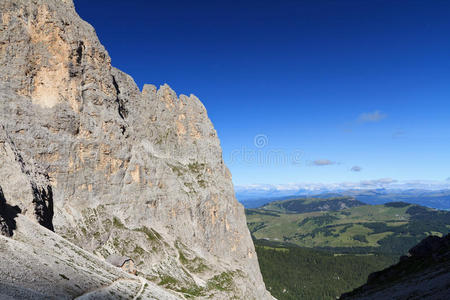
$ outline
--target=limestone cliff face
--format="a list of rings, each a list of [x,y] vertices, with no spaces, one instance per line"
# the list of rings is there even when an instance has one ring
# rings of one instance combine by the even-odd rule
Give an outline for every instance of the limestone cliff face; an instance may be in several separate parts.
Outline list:
[[[34,164],[26,164],[12,141],[1,125],[0,127],[0,221],[1,233],[6,236],[12,236],[16,227],[14,219],[20,213],[49,229],[53,231],[53,226],[52,222],[53,216],[53,197],[52,190],[48,177],[43,170],[39,170]]]
[[[195,96],[178,96],[166,85],[158,88],[148,84],[140,91],[130,76],[112,67],[108,54],[98,40],[93,28],[78,17],[71,0],[1,0],[0,5],[0,108],[3,143],[0,139],[0,185],[9,199],[14,198],[19,208],[40,223],[85,249],[103,258],[114,253],[133,257],[141,275],[167,288],[193,296],[257,299],[270,298],[261,277],[253,244],[246,225],[243,207],[235,199],[230,174],[223,162],[219,140],[203,105]],[[39,196],[12,197],[15,184],[8,179],[8,172],[23,172],[13,178],[27,177],[31,192],[37,190],[41,200],[39,205],[32,204]],[[20,165],[32,166],[33,172],[20,169]]]

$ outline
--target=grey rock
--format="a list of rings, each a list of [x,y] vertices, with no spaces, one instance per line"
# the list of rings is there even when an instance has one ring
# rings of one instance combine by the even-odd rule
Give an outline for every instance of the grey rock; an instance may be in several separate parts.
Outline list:
[[[108,262],[113,265],[117,267],[121,267],[125,262],[131,259],[132,258],[116,255],[117,254],[112,254],[105,260]]]
[[[0,126],[0,221],[2,234],[11,237],[15,228],[14,219],[18,213],[22,213],[46,228],[53,230],[53,226],[52,222],[53,216],[53,202],[52,189],[49,182],[48,176],[41,170],[32,164],[26,164],[19,152],[10,138],[6,133],[3,127]]]
[[[132,299],[140,297],[144,299],[183,299],[183,296],[171,293],[141,277],[134,276],[123,271],[69,242],[56,234],[33,222],[23,215],[16,217],[17,227],[12,239],[0,236],[0,272],[1,276],[0,289],[0,299]]]
[[[158,88],[146,84],[141,92],[130,76],[112,67],[108,53],[100,43],[93,28],[78,17],[71,0],[2,0],[0,4],[0,120],[8,146],[1,156],[0,178],[7,202],[18,207],[28,216],[84,249],[104,258],[114,253],[131,257],[142,275],[172,290],[189,292],[198,297],[257,299],[271,299],[262,280],[254,247],[246,225],[243,207],[236,201],[230,174],[223,161],[219,139],[203,105],[195,96],[177,95],[167,84]],[[47,223],[53,213],[52,224]],[[19,154],[22,164],[16,160]]]

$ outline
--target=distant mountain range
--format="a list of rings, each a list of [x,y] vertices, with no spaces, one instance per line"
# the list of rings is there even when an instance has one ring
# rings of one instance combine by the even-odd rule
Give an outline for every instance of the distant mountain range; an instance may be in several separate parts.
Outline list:
[[[357,188],[349,189],[329,188],[316,186],[316,188],[304,189],[298,189],[283,187],[282,188],[273,186],[259,187],[236,187],[236,195],[239,201],[247,208],[256,208],[274,201],[292,199],[303,197],[323,198],[344,197],[352,197],[356,200],[369,204],[382,204],[401,201],[433,208],[443,210],[450,210],[450,188],[442,189],[431,189],[409,188],[409,189],[397,187],[369,189]],[[436,188],[443,186],[435,184],[428,186]]]

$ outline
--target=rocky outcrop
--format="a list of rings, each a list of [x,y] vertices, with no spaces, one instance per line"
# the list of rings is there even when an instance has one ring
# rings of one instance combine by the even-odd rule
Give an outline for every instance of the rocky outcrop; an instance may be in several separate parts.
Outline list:
[[[202,103],[194,96],[177,95],[168,85],[157,87],[146,84],[141,92],[131,77],[112,66],[107,52],[100,43],[93,28],[78,17],[71,0],[5,0],[0,2],[0,120],[4,133],[0,172],[0,179],[7,203],[18,208],[26,215],[81,247],[103,258],[115,253],[132,258],[142,276],[169,289],[192,296],[202,297],[259,299],[270,298],[261,277],[253,244],[246,225],[243,207],[235,199],[230,174],[223,162],[219,140]]]
[[[54,233],[32,222],[26,216],[18,215],[16,219],[17,228],[12,239],[0,236],[0,300],[20,299],[75,299],[79,300],[98,299],[182,299],[182,296],[171,293],[163,288],[141,277],[132,275],[106,262],[71,243]]]
[[[48,176],[34,164],[26,164],[15,145],[2,127],[0,127],[0,221],[2,229],[2,234],[6,236],[12,236],[15,228],[15,223],[14,219],[18,213],[22,213],[46,228],[53,230],[53,200],[52,189],[50,185]]]
[[[421,241],[420,243],[409,250],[408,256],[403,256],[398,264],[392,266],[384,270],[370,274],[367,283],[359,288],[349,293],[342,295],[340,299],[443,299],[447,299],[450,294],[450,234],[444,237],[430,236]]]
[[[433,236],[429,236],[421,241],[421,242],[409,250],[409,255],[404,260],[430,257],[436,260],[440,258],[444,255],[450,254],[450,235],[443,237]]]

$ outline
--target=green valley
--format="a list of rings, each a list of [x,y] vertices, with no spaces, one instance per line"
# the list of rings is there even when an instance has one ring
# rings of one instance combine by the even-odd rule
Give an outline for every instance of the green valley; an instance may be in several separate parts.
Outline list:
[[[278,242],[285,242],[299,246],[332,250],[341,253],[387,253],[397,255],[401,255],[428,235],[442,236],[450,231],[450,212],[436,210],[401,202],[393,202],[382,205],[360,205],[340,210],[297,213],[289,211],[283,206],[283,202],[269,204],[258,209],[250,209],[246,211],[248,225],[254,239],[263,239]],[[300,204],[311,200],[299,199]],[[313,199],[320,203],[322,199]],[[289,204],[295,200],[288,200]]]
[[[397,262],[400,256],[406,254],[408,250],[429,235],[442,236],[450,232],[450,212],[437,210],[403,202],[392,202],[381,205],[366,205],[350,197],[337,197],[328,199],[310,198],[294,199],[273,202],[256,209],[246,209],[248,226],[255,243],[261,269],[267,287],[277,299],[332,299],[365,283],[369,274],[383,269]]]

